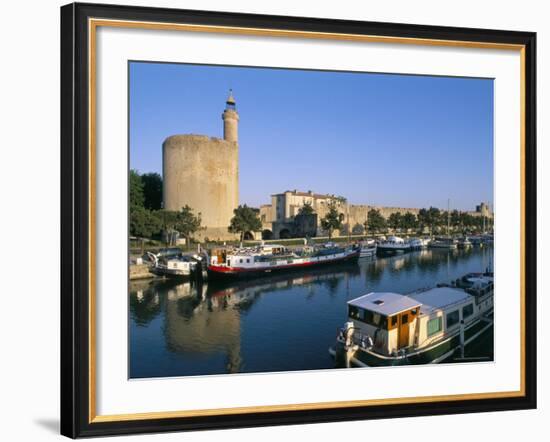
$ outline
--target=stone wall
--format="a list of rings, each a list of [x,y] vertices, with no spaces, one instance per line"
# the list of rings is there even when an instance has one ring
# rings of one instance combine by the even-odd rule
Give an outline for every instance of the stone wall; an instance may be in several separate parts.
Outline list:
[[[238,183],[238,143],[200,135],[176,135],[167,138],[163,144],[163,181],[164,209],[178,211],[185,205],[189,205],[195,214],[201,213],[202,226],[207,228],[196,235],[212,239],[233,239],[236,235],[228,234],[227,228],[233,215],[233,211],[238,205],[239,198]]]

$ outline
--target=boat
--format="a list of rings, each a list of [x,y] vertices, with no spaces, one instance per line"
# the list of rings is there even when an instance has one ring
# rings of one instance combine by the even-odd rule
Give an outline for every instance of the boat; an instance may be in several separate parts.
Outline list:
[[[263,275],[270,275],[277,272],[307,269],[319,266],[355,260],[359,259],[360,247],[340,247],[333,243],[328,243],[324,245],[306,246],[300,249],[290,250],[281,245],[260,245],[256,247],[212,250],[207,269],[209,277],[224,278],[256,277]]]
[[[359,257],[362,258],[368,257],[372,257],[376,255],[377,247],[376,241],[373,239],[365,239],[367,240],[360,241],[358,245],[359,247]]]
[[[147,253],[152,263],[150,270],[153,273],[158,276],[180,278],[189,278],[197,268],[200,262],[200,258],[184,254],[180,252],[179,254],[172,254],[166,255],[158,254],[156,255],[150,252]]]
[[[481,237],[479,236],[472,236],[468,237],[469,240],[474,247],[483,247],[483,242]]]
[[[429,239],[417,238],[413,238],[408,241],[412,250],[423,250],[427,248],[429,243]]]
[[[479,338],[493,326],[493,273],[468,274],[450,284],[441,284],[435,287],[404,294],[389,292],[371,292],[348,302],[348,322],[339,330],[335,347],[328,350],[336,359],[338,365],[363,367],[437,363],[442,362],[450,358],[457,350],[461,350],[462,359],[465,347]]]
[[[394,236],[389,236],[386,240],[378,243],[377,250],[380,252],[403,252],[411,250],[411,245],[402,238]]]
[[[445,249],[449,250],[453,250],[458,248],[458,241],[450,236],[450,200],[448,200],[447,211],[447,228],[446,235],[448,236],[442,237],[437,238],[430,242],[430,247],[433,248]]]
[[[437,238],[429,243],[429,248],[450,249],[457,249],[458,245],[458,241],[452,238]]]
[[[472,247],[473,245],[471,241],[470,241],[468,237],[464,237],[464,238],[459,239],[457,245],[458,248],[467,249]]]

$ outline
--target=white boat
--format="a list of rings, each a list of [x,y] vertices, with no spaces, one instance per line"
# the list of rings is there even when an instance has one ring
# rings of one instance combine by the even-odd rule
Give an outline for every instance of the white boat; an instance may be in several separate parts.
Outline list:
[[[427,248],[429,243],[429,240],[421,238],[413,238],[409,240],[409,243],[411,247],[411,249],[416,250],[422,250]]]
[[[401,252],[410,251],[411,249],[409,242],[407,242],[402,238],[395,236],[389,236],[387,240],[378,243],[377,250],[380,252]]]
[[[322,246],[305,246],[299,250],[288,250],[285,246],[275,245],[262,245],[250,248],[226,249],[213,250],[208,266],[208,272],[209,276],[221,278],[230,278],[253,277],[272,274],[277,272],[303,269],[359,259],[360,250],[356,247],[340,247],[333,243],[328,243]]]
[[[429,248],[450,249],[457,249],[458,245],[458,241],[452,238],[437,238],[429,243]]]
[[[181,278],[190,277],[197,267],[198,263],[197,258],[188,255],[178,254],[180,255],[159,256],[148,252],[149,257],[153,263],[151,268],[151,272],[159,276],[168,277],[177,277]]]
[[[472,247],[473,245],[471,241],[470,241],[468,237],[465,237],[458,240],[458,245],[457,243],[458,248],[467,249]]]
[[[330,350],[341,365],[352,366],[379,366],[436,363],[448,359],[459,349],[463,351],[466,346],[480,337],[493,326],[492,314],[493,310],[493,274],[469,274],[458,280],[452,285],[440,286],[407,294],[388,292],[371,292],[348,302],[348,321],[338,334],[335,348]]]
[[[377,247],[376,241],[373,239],[368,239],[359,242],[359,257],[362,258],[368,257],[372,257],[376,255]]]

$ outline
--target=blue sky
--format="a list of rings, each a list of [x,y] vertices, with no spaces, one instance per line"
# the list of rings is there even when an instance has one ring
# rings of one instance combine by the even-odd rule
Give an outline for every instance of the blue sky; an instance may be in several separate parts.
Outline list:
[[[480,79],[231,67],[132,62],[130,68],[130,167],[141,172],[162,172],[162,141],[170,135],[191,133],[222,137],[223,127],[221,117],[229,88],[233,89],[240,117],[239,132],[240,160],[240,202],[254,206],[269,203],[271,194],[294,189],[346,196],[351,203],[409,207],[447,207],[448,198],[453,209],[473,210],[480,201],[493,202],[493,80]]]

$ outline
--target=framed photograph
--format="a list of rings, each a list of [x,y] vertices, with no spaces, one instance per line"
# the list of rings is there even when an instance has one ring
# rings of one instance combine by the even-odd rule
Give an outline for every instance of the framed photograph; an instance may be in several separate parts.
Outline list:
[[[274,425],[536,408],[536,85],[535,81],[536,37],[535,33],[89,4],[72,4],[61,7],[61,433],[69,437]]]

